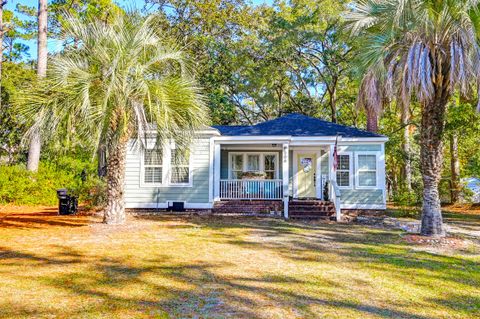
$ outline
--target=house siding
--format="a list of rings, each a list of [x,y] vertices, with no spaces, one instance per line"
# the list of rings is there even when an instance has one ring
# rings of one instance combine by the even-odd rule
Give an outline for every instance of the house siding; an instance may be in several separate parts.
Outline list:
[[[353,171],[352,169],[353,176],[351,189],[340,189],[341,195],[342,208],[346,207],[351,208],[378,207],[386,205],[384,194],[385,190],[385,172],[384,167],[377,167],[378,173],[377,175],[380,180],[377,181],[377,189],[356,189],[356,171],[357,169],[355,161],[356,152],[376,152],[380,153],[380,156],[384,156],[382,145],[383,144],[379,143],[377,144],[366,144],[342,145],[338,147],[340,153],[343,152],[352,152],[353,160],[352,162],[353,166]]]
[[[189,203],[194,203],[209,204],[209,175],[214,173],[209,171],[210,157],[210,136],[201,136],[194,140],[192,144],[191,154],[192,186],[141,186],[141,150],[131,142],[127,150],[126,166],[125,202],[127,208],[164,208],[168,201],[177,201]]]
[[[125,199],[127,208],[165,208],[168,202],[175,201],[197,204],[203,208],[213,204],[209,202],[209,196],[213,189],[213,185],[209,185],[211,180],[210,164],[211,158],[210,149],[211,135],[201,135],[192,144],[191,168],[192,172],[192,185],[187,187],[179,186],[151,186],[141,185],[141,151],[131,143],[127,149],[126,168]],[[351,189],[341,189],[342,208],[363,208],[371,206],[380,207],[385,205],[385,172],[382,166],[378,166],[380,180],[376,189],[357,189],[355,177],[356,167],[353,159],[353,183]],[[343,144],[338,146],[339,152],[351,152],[354,159],[357,152],[377,152],[384,156],[382,143],[372,143],[360,144],[356,143],[351,145]],[[221,150],[221,179],[228,179],[228,160],[230,152],[252,152],[252,149],[238,150]],[[328,177],[330,171],[329,152],[321,149],[321,174]],[[293,151],[296,147],[291,147],[289,154],[290,165],[289,170],[290,195],[294,194],[292,185],[293,175]],[[261,152],[273,152],[278,154],[279,162],[279,178],[282,179],[282,156],[279,150],[259,150]]]
[[[384,204],[383,199],[383,190],[379,189],[371,190],[365,190],[351,189],[353,190],[341,189],[341,198],[342,204],[347,205],[380,205]]]
[[[340,145],[338,148],[339,152],[354,152],[371,151],[375,151],[380,152],[382,149],[382,144],[357,144],[353,145]]]

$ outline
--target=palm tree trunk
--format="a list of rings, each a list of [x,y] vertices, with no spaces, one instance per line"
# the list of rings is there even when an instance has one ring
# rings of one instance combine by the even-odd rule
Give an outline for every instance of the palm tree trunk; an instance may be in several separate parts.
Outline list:
[[[38,37],[37,70],[37,74],[40,79],[46,76],[47,66],[47,57],[48,53],[47,46],[47,0],[39,0],[38,9]],[[27,166],[28,171],[37,171],[39,163],[40,158],[41,146],[41,140],[40,131],[37,129],[35,129],[32,135],[30,142]]]
[[[123,224],[126,218],[125,213],[124,192],[125,170],[127,143],[128,139],[123,139],[109,149],[109,153],[107,159],[107,205],[104,214],[104,218],[103,222],[107,224]]]
[[[367,109],[366,107],[367,123],[367,131],[373,132],[377,132],[378,130],[378,113],[374,108],[370,107],[368,107]]]
[[[101,144],[98,149],[97,154],[97,173],[98,177],[103,178],[106,176],[106,171],[107,161],[106,156],[107,156],[106,152],[106,148],[104,144]]]
[[[455,132],[450,135],[451,169],[451,203],[454,204],[458,202],[460,198],[460,183],[459,179],[460,173],[460,165],[458,151],[458,136],[456,132]]]
[[[424,187],[423,194],[422,219],[421,234],[427,236],[444,236],[445,232],[441,210],[439,191],[438,187],[440,181],[443,162],[443,149],[442,138],[444,127],[444,120],[448,96],[447,86],[439,84],[436,88],[436,95],[432,102],[424,104],[422,110],[422,122],[420,136],[420,144],[421,148],[420,157],[420,163]]]

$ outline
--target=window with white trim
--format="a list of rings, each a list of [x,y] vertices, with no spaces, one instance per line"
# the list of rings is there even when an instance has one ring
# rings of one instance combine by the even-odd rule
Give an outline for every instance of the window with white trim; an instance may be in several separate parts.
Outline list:
[[[357,154],[357,180],[358,178],[357,185],[358,187],[373,188],[377,187],[377,156],[374,154]]]
[[[246,171],[249,172],[259,172],[260,170],[260,154],[247,154],[247,166]]]
[[[349,154],[340,154],[338,155],[337,156],[337,169],[336,174],[337,184],[339,187],[343,187],[348,188],[352,186],[351,183],[351,172],[352,168],[351,161],[351,155]]]
[[[246,152],[248,153],[229,153],[229,179],[242,179],[243,173],[248,172],[261,172],[265,173],[265,179],[277,179],[279,175],[278,169],[278,154],[276,153]]]
[[[171,148],[170,177],[170,184],[190,184],[190,163],[189,156],[190,158],[190,153],[188,149],[181,149]]]
[[[231,174],[230,178],[233,179],[240,179],[242,178],[244,162],[243,159],[243,154],[231,154]]]
[[[275,179],[277,178],[276,174],[277,170],[277,158],[276,154],[267,154],[265,155],[264,156],[264,171],[266,175],[266,179]]]
[[[148,149],[144,151],[143,165],[144,169],[144,184],[162,184],[163,180],[163,153],[161,149]]]

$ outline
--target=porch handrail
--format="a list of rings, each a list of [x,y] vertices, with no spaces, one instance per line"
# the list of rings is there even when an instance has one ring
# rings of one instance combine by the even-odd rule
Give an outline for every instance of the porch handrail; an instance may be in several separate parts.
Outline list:
[[[336,214],[336,219],[337,221],[341,221],[341,192],[336,181],[334,180],[329,180],[328,182],[329,192],[329,196],[330,200],[334,203]]]
[[[235,199],[262,200],[266,199],[271,200],[279,200],[283,199],[283,180],[279,179],[271,180],[243,179],[225,179],[220,181],[220,199],[227,199],[231,200]]]

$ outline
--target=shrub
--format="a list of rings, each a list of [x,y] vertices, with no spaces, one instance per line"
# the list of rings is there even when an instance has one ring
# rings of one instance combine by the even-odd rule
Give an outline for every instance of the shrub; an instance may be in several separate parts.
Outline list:
[[[54,205],[58,202],[56,194],[56,190],[62,188],[66,188],[74,194],[78,196],[80,201],[91,206],[101,205],[104,192],[104,183],[96,177],[94,163],[88,162],[73,158],[62,157],[54,162],[48,161],[41,162],[38,172],[33,173],[26,170],[24,165],[0,166],[0,203],[4,204],[9,203],[20,205]]]
[[[421,191],[409,190],[403,187],[402,187],[393,193],[393,202],[399,206],[420,206],[422,201],[422,195]]]

